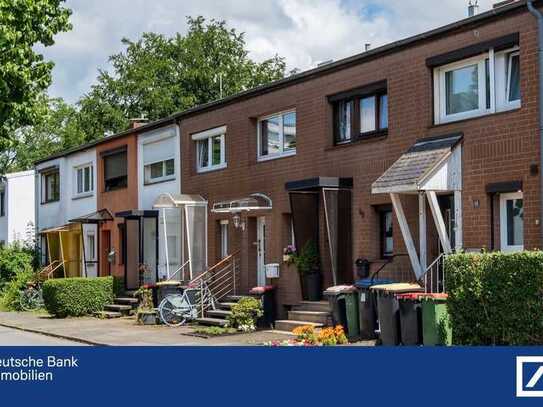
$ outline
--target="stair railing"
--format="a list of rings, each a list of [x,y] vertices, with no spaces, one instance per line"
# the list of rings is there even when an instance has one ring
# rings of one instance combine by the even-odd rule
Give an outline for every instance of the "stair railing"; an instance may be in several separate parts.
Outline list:
[[[240,270],[240,263],[238,257],[239,250],[226,257],[210,268],[190,281],[188,286],[198,289],[197,297],[195,301],[198,305],[199,316],[204,316],[205,311],[209,309],[215,309],[217,303],[229,295],[234,295],[238,293],[239,278]]]
[[[65,262],[60,260],[54,260],[41,270],[39,273],[40,278],[46,279],[50,279],[55,274],[53,273],[61,267],[64,266]],[[64,269],[64,277],[66,277],[66,273]]]
[[[445,254],[441,253],[427,268],[419,280],[424,286],[426,293],[445,293],[446,291],[444,266]]]

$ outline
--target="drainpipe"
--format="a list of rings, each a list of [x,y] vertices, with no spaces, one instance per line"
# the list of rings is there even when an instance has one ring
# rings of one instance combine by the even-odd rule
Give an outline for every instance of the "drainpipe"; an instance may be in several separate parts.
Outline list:
[[[532,15],[534,15],[537,20],[538,26],[538,73],[539,81],[538,85],[539,95],[539,117],[540,139],[540,163],[539,167],[540,181],[540,233],[541,245],[543,245],[543,175],[541,172],[543,169],[543,98],[543,16],[538,9],[533,6],[534,0],[528,0],[527,5],[528,9]]]

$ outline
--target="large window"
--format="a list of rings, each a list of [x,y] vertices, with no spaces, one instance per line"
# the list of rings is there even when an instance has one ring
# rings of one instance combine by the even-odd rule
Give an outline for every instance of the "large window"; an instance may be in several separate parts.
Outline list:
[[[104,187],[105,191],[111,191],[127,187],[128,180],[127,167],[127,154],[126,150],[122,150],[122,151],[107,153],[103,156],[104,166]]]
[[[171,180],[175,178],[175,171],[174,158],[166,160],[157,162],[145,165],[144,170],[144,180],[145,184],[149,184],[153,183],[166,181]]]
[[[46,172],[41,175],[41,183],[42,199],[42,203],[45,203],[57,201],[60,199],[60,178],[59,169]]]
[[[343,99],[333,101],[334,115],[334,136],[336,145],[350,142],[372,136],[386,134],[388,127],[388,98],[386,89],[381,89],[370,93],[365,93],[350,95]]]
[[[197,172],[203,172],[221,169],[226,167],[225,144],[226,126],[212,129],[199,133],[193,134],[192,137],[196,144],[196,156]]]
[[[94,187],[94,183],[93,166],[89,164],[81,166],[75,168],[75,197],[88,195],[92,193]]]
[[[524,248],[524,242],[523,238],[524,234],[524,223],[523,196],[522,192],[518,192],[514,193],[506,193],[500,195],[500,231],[501,251],[522,251]]]
[[[296,111],[290,111],[272,115],[258,120],[258,158],[262,160],[284,156],[292,155],[296,153]]]
[[[477,56],[436,68],[434,69],[435,119],[436,123],[442,123],[469,118],[520,107],[520,63],[518,47],[496,52],[492,49],[487,52]]]

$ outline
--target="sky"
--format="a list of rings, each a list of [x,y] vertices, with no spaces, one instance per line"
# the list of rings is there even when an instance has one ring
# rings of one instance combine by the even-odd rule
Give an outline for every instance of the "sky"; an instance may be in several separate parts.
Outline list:
[[[198,16],[226,20],[229,26],[245,33],[247,46],[252,60],[261,61],[276,54],[285,57],[288,71],[294,68],[304,70],[314,67],[320,62],[339,59],[362,52],[366,43],[375,47],[438,27],[466,17],[468,0],[243,0],[67,0],[66,4],[73,12],[71,19],[74,28],[69,32],[57,35],[53,46],[40,49],[46,58],[54,62],[53,83],[48,92],[52,97],[62,97],[72,104],[89,91],[97,76],[99,69],[109,70],[108,57],[123,50],[121,43],[123,36],[136,41],[143,32],[150,31],[170,35],[177,32],[185,33],[187,29],[186,16]],[[479,0],[479,12],[489,10],[497,0]]]

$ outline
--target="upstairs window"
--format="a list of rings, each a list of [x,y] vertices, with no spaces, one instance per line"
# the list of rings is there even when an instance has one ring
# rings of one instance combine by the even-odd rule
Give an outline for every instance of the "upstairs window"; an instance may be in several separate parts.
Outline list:
[[[148,164],[144,168],[144,180],[145,184],[149,184],[166,181],[170,180],[175,179],[175,171],[174,158],[166,160]]]
[[[192,137],[196,144],[196,163],[198,172],[204,172],[226,168],[225,147],[226,125],[199,133],[193,134]]]
[[[57,201],[60,199],[60,177],[59,170],[57,169],[42,174],[41,179],[42,203],[47,203]]]
[[[93,193],[93,189],[94,181],[93,170],[93,166],[88,164],[75,168],[75,196],[85,196]]]
[[[386,87],[386,83],[381,82],[378,84],[333,96],[329,98],[333,106],[334,114],[334,138],[336,144],[342,144],[358,140],[367,137],[386,134],[388,130],[388,97]]]
[[[262,160],[292,155],[296,153],[296,111],[289,111],[276,114],[262,118],[258,120],[258,159]]]
[[[119,151],[111,152],[103,154],[104,172],[104,188],[106,192],[124,188],[126,188],[128,183],[127,162],[127,153],[126,149]]]
[[[518,47],[514,47],[506,50],[495,51],[492,48],[485,52],[476,56],[434,68],[435,122],[438,124],[475,117],[520,107],[520,63]]]

